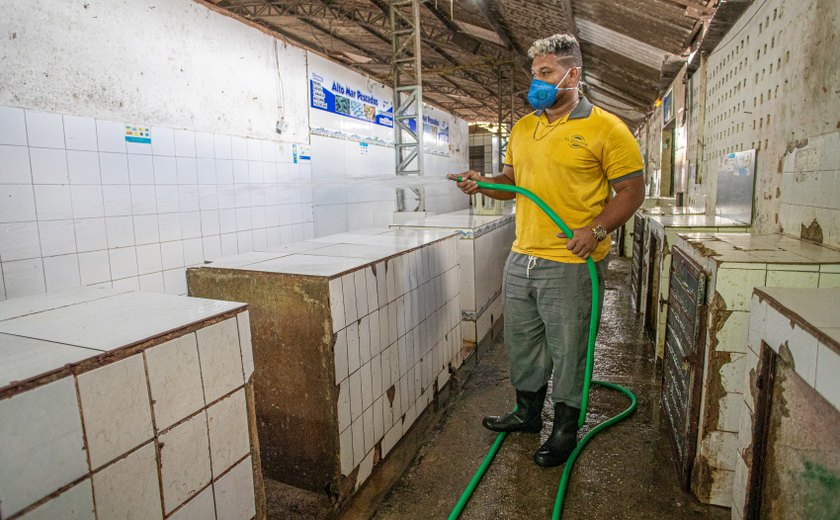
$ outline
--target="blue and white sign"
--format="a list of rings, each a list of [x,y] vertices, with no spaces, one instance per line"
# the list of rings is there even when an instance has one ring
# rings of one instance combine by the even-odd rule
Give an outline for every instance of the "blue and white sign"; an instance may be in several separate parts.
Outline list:
[[[393,108],[391,102],[353,88],[339,81],[326,78],[322,75],[314,72],[310,74],[310,107],[331,113],[387,127],[393,127]]]

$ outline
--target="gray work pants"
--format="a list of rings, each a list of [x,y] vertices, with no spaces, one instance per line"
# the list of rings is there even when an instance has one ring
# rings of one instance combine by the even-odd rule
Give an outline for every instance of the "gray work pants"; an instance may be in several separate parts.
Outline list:
[[[547,383],[553,372],[552,401],[565,403],[575,408],[580,408],[584,377],[591,308],[591,281],[586,264],[561,263],[522,254],[511,252],[505,264],[503,287],[504,291],[504,332],[505,346],[511,367],[511,381],[516,390],[535,391]],[[600,282],[600,310],[603,306],[604,284],[609,256],[596,264]]]

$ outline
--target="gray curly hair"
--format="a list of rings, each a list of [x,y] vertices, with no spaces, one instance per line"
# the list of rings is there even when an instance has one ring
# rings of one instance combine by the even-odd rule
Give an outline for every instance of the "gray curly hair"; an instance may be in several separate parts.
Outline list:
[[[567,34],[554,34],[554,35],[534,41],[528,51],[528,55],[531,59],[539,55],[554,54],[560,57],[571,57],[574,61],[575,66],[582,67],[582,60],[580,46],[577,40],[573,35]]]

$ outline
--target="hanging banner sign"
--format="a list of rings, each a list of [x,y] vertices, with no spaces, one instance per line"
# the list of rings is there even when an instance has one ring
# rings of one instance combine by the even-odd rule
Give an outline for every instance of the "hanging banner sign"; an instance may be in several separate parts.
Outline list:
[[[370,122],[384,127],[393,127],[393,110],[391,102],[352,88],[342,82],[330,80],[316,73],[312,73],[310,79],[310,99],[311,107],[317,109],[342,116]]]

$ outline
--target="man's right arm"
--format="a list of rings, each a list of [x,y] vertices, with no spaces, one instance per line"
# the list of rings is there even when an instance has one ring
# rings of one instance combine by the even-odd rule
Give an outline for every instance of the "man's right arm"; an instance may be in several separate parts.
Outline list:
[[[488,177],[482,176],[477,172],[471,170],[466,172],[448,175],[449,179],[456,180],[459,176],[463,179],[456,184],[465,194],[472,195],[476,193],[481,193],[485,196],[499,200],[507,200],[514,199],[516,194],[512,192],[482,189],[478,188],[476,181],[494,184],[516,185],[513,166],[508,165],[504,165],[502,174],[494,177]]]

